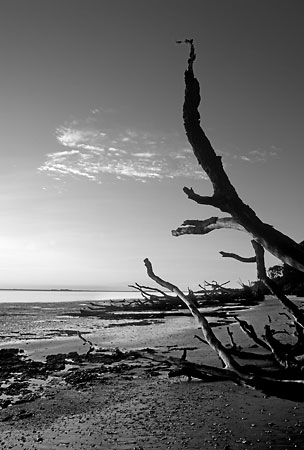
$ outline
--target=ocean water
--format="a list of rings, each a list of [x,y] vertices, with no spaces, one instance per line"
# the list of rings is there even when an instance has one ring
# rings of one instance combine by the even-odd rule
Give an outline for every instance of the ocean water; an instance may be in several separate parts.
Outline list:
[[[92,333],[109,326],[109,321],[105,321],[98,318],[90,317],[76,317],[79,310],[89,304],[91,301],[104,303],[108,300],[130,299],[138,297],[137,293],[131,292],[92,292],[52,291],[0,291],[0,344],[24,340],[28,340],[45,339],[77,335],[78,332],[85,333]]]
[[[23,341],[36,341],[50,339],[62,339],[77,336],[79,332],[91,339],[100,346],[119,338],[123,344],[124,339],[136,341],[142,340],[143,335],[152,335],[166,336],[169,331],[173,333],[188,328],[196,327],[196,321],[192,316],[167,317],[163,319],[154,319],[150,321],[144,321],[140,318],[134,319],[105,320],[98,317],[91,316],[87,317],[77,315],[80,309],[94,302],[104,303],[109,300],[132,299],[140,297],[137,292],[97,292],[47,291],[0,291],[0,345],[13,344]],[[215,308],[206,308],[210,310]]]
[[[137,292],[123,291],[46,291],[32,291],[28,290],[24,291],[12,290],[0,290],[0,303],[37,303],[35,302],[43,303],[66,302],[76,302],[99,301],[113,300],[127,298],[125,299],[138,298],[139,294]]]
[[[106,320],[96,317],[76,316],[81,308],[87,306],[91,301],[104,303],[108,300],[138,298],[138,294],[134,292],[96,292],[46,291],[0,291],[0,346],[17,343],[21,341],[36,341],[50,339],[62,339],[77,336],[79,332],[90,338],[99,345],[109,344],[115,339],[119,339],[122,346],[126,340],[137,342],[143,340],[143,336],[157,335],[161,338],[167,339],[168,332],[177,333],[185,329],[197,329],[197,323],[194,318],[190,316],[169,317],[154,320],[142,326],[133,326],[140,323],[142,319]],[[272,327],[278,330],[286,328],[286,315],[282,315],[284,309],[274,297],[268,296],[266,300],[251,308],[222,305],[220,310],[216,306],[213,317],[207,318],[213,322],[221,321],[219,310],[226,311],[228,321],[230,317],[234,323],[233,317],[236,315],[254,325],[259,335],[263,335],[265,323],[269,323],[269,315],[272,319]],[[297,305],[304,305],[304,298],[291,298]],[[234,331],[239,329],[239,325],[231,323]],[[211,308],[206,308],[209,313]]]

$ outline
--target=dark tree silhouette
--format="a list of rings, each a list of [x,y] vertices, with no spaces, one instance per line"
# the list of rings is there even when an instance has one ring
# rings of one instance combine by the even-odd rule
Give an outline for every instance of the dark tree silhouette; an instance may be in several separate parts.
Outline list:
[[[181,360],[172,358],[167,361],[176,367],[175,374],[183,374],[204,379],[212,377],[218,380],[227,379],[261,390],[267,394],[304,402],[304,314],[285,294],[273,276],[267,276],[264,260],[264,249],[282,261],[287,266],[304,273],[304,248],[289,237],[262,221],[251,208],[242,201],[228,177],[223,167],[220,156],[216,155],[209,140],[201,127],[198,109],[201,100],[199,81],[194,77],[193,65],[196,57],[193,40],[177,41],[190,45],[190,51],[187,68],[185,72],[185,94],[183,110],[184,126],[188,140],[199,163],[208,176],[213,186],[213,196],[200,196],[191,188],[185,187],[184,191],[188,198],[202,205],[210,205],[229,215],[223,218],[213,217],[203,220],[187,220],[178,228],[172,231],[173,237],[191,234],[206,234],[216,229],[229,228],[248,233],[255,253],[249,257],[240,256],[233,253],[221,252],[223,257],[229,257],[248,263],[256,263],[258,279],[262,281],[271,293],[275,295],[287,310],[293,321],[296,330],[297,340],[296,344],[282,343],[275,336],[276,332],[266,325],[264,338],[258,337],[253,327],[244,321],[239,321],[242,330],[267,352],[263,355],[273,361],[271,369],[252,364],[241,364],[240,360],[244,357],[248,359],[257,356],[246,351],[246,355],[238,349],[233,341],[230,347],[224,346],[215,335],[206,318],[198,309],[193,301],[176,286],[155,274],[151,263],[148,259],[144,260],[148,276],[161,286],[171,291],[182,300],[199,323],[206,343],[217,353],[225,368],[220,368],[194,364],[186,361],[184,356]],[[161,355],[142,355],[154,359],[162,359]]]
[[[303,296],[304,294],[304,273],[286,264],[278,265],[273,266],[268,269],[268,276],[278,284],[284,292],[284,293],[288,295],[292,295]]]

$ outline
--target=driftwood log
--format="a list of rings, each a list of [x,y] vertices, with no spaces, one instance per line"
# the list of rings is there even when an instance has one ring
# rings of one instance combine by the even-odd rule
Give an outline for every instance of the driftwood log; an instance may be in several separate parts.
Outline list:
[[[208,376],[218,380],[225,379],[263,391],[267,395],[272,395],[297,401],[304,401],[304,314],[267,275],[264,260],[264,249],[286,264],[304,272],[304,248],[289,237],[262,221],[251,208],[242,201],[228,177],[223,167],[220,156],[216,154],[209,140],[200,125],[200,115],[198,109],[201,100],[199,81],[194,77],[193,65],[196,58],[193,40],[177,41],[189,44],[190,50],[187,68],[185,72],[185,94],[183,110],[184,126],[188,140],[199,163],[208,176],[213,186],[213,196],[200,196],[191,188],[185,187],[184,191],[188,198],[199,204],[212,206],[230,215],[226,217],[213,217],[203,220],[187,220],[179,227],[172,231],[173,236],[205,234],[217,229],[228,228],[249,233],[254,251],[254,256],[244,257],[231,253],[221,252],[223,257],[229,257],[247,263],[256,263],[258,279],[275,295],[292,316],[298,339],[296,344],[282,343],[274,336],[279,333],[271,329],[269,323],[265,327],[265,336],[259,337],[252,326],[244,321],[239,321],[242,330],[265,352],[265,356],[273,360],[273,367],[268,368],[252,364],[242,364],[238,361],[244,356],[248,359],[255,355],[246,354],[234,343],[230,330],[231,347],[224,346],[214,333],[205,316],[200,312],[192,298],[186,295],[176,286],[155,274],[151,263],[147,257],[144,261],[148,276],[160,286],[176,295],[189,309],[192,315],[197,319],[203,334],[203,339],[217,354],[224,368],[213,367],[189,363],[185,358],[174,360],[166,358],[169,364],[176,365],[173,374],[177,375],[182,374],[204,379]],[[156,360],[160,355],[143,355]]]
[[[273,342],[267,347],[278,363],[278,369],[264,369],[260,366],[248,365],[241,365],[233,355],[234,352],[225,347],[215,335],[207,320],[192,302],[178,287],[169,282],[164,280],[155,274],[151,262],[147,259],[144,260],[148,276],[161,286],[176,294],[187,306],[192,314],[198,321],[204,337],[205,342],[217,353],[224,367],[222,368],[192,363],[190,363],[184,359],[178,359],[166,358],[160,355],[141,352],[140,356],[159,361],[166,361],[177,368],[175,375],[185,375],[205,380],[208,375],[212,381],[229,380],[241,385],[260,390],[267,396],[275,396],[296,401],[304,401],[304,380],[302,376],[302,370],[304,362],[290,357],[285,348],[282,349],[272,335]]]

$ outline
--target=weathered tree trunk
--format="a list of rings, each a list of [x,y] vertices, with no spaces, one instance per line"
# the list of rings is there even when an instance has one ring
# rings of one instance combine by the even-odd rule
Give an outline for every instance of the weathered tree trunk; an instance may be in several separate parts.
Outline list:
[[[291,313],[295,321],[304,329],[304,315],[302,311],[289,299],[285,295],[279,286],[272,280],[267,276],[264,260],[264,249],[260,244],[253,240],[252,245],[255,251],[256,255],[257,269],[258,277],[268,288],[272,294],[276,296],[287,310]]]
[[[204,169],[213,185],[214,193],[212,197],[200,196],[191,189],[183,188],[189,198],[200,204],[210,205],[230,214],[231,218],[224,219],[212,218],[206,220],[211,222],[208,231],[203,226],[202,233],[211,231],[210,226],[211,224],[213,229],[221,227],[238,228],[247,232],[260,244],[272,254],[284,262],[304,272],[304,249],[292,239],[275,229],[271,225],[263,223],[252,209],[241,200],[223,168],[221,157],[217,156],[209,140],[200,126],[200,116],[198,109],[200,102],[200,88],[198,80],[194,77],[193,64],[196,57],[192,39],[185,42],[190,44],[190,55],[188,61],[188,67],[185,73],[185,97],[183,111],[184,125],[188,140],[200,165]],[[189,222],[185,233],[180,232],[182,227],[172,232],[174,236],[193,232],[198,235],[198,228],[188,229]]]
[[[232,253],[221,252],[222,256],[236,259],[243,262],[257,262],[258,277],[282,303],[294,318],[298,339],[296,344],[282,344],[274,336],[276,332],[266,325],[263,339],[259,338],[251,325],[244,321],[238,320],[244,332],[266,352],[266,357],[271,357],[276,365],[270,369],[249,365],[242,365],[236,359],[242,352],[233,341],[231,332],[229,333],[232,344],[230,349],[223,345],[214,333],[206,318],[198,309],[191,297],[185,295],[178,287],[156,275],[149,260],[144,261],[148,276],[161,286],[171,291],[182,300],[199,323],[206,343],[215,351],[224,365],[224,369],[190,363],[183,358],[176,361],[166,360],[176,367],[174,375],[184,374],[190,377],[195,376],[202,379],[206,378],[206,373],[218,379],[229,379],[239,384],[243,384],[261,390],[267,394],[298,401],[304,401],[304,379],[303,375],[304,359],[304,315],[295,304],[288,299],[277,285],[267,277],[264,261],[264,248],[284,262],[304,272],[304,249],[292,239],[260,220],[252,209],[241,200],[224,170],[220,157],[216,155],[200,124],[200,116],[198,110],[200,102],[200,89],[199,84],[193,73],[193,64],[196,57],[192,39],[184,41],[190,45],[190,55],[188,61],[188,67],[185,73],[185,97],[183,111],[184,125],[189,142],[199,163],[207,174],[213,186],[213,196],[200,196],[191,189],[184,187],[184,192],[193,200],[199,204],[213,206],[231,216],[223,218],[214,217],[204,220],[186,220],[181,227],[171,232],[175,236],[190,234],[205,234],[219,228],[229,228],[249,233],[253,239],[252,243],[255,253],[255,257],[245,258]],[[153,359],[157,359],[158,355],[148,356]]]
[[[165,361],[178,367],[174,375],[186,375],[189,377],[194,377],[204,380],[207,373],[212,377],[216,376],[218,380],[228,379],[238,384],[243,385],[260,390],[266,394],[297,401],[304,401],[304,382],[301,371],[302,365],[301,361],[297,366],[295,359],[292,358],[293,366],[284,363],[283,351],[272,348],[274,343],[269,347],[273,352],[279,363],[285,370],[270,370],[264,369],[250,365],[241,366],[235,359],[230,351],[218,340],[204,315],[200,313],[191,300],[187,298],[179,288],[171,283],[162,279],[154,273],[151,262],[146,258],[144,261],[147,271],[148,276],[161,286],[175,293],[187,306],[192,314],[198,321],[204,336],[206,342],[218,355],[224,365],[224,369],[211,366],[200,365],[188,362],[183,359],[174,361],[170,358],[164,357],[160,355],[141,352],[139,354],[144,357],[158,361]]]

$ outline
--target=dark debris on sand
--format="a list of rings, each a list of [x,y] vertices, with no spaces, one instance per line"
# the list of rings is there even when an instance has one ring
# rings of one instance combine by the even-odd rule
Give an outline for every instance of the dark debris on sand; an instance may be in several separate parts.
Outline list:
[[[136,356],[131,352],[123,352],[118,349],[112,351],[100,349],[99,351],[94,353],[80,354],[76,352],[72,352],[65,354],[60,354],[48,355],[45,362],[35,361],[27,357],[23,351],[16,348],[10,348],[6,349],[0,349],[0,409],[4,409],[11,405],[29,402],[43,396],[45,391],[44,387],[50,382],[54,381],[55,377],[74,387],[83,387],[94,381],[105,382],[108,376],[123,373],[143,366],[140,364],[136,363]]]
[[[27,357],[23,350],[16,348],[9,348],[0,350],[0,411],[12,405],[16,405],[33,401],[44,396],[49,386],[63,382],[68,386],[78,389],[84,388],[95,382],[105,383],[111,378],[118,376],[128,377],[138,376],[138,371],[149,377],[159,375],[159,369],[155,371],[155,366],[161,365],[148,361],[140,361],[134,352],[123,352],[119,350],[100,349],[95,352],[89,352],[82,354],[76,352],[62,353],[47,356],[45,362],[35,361]]]

